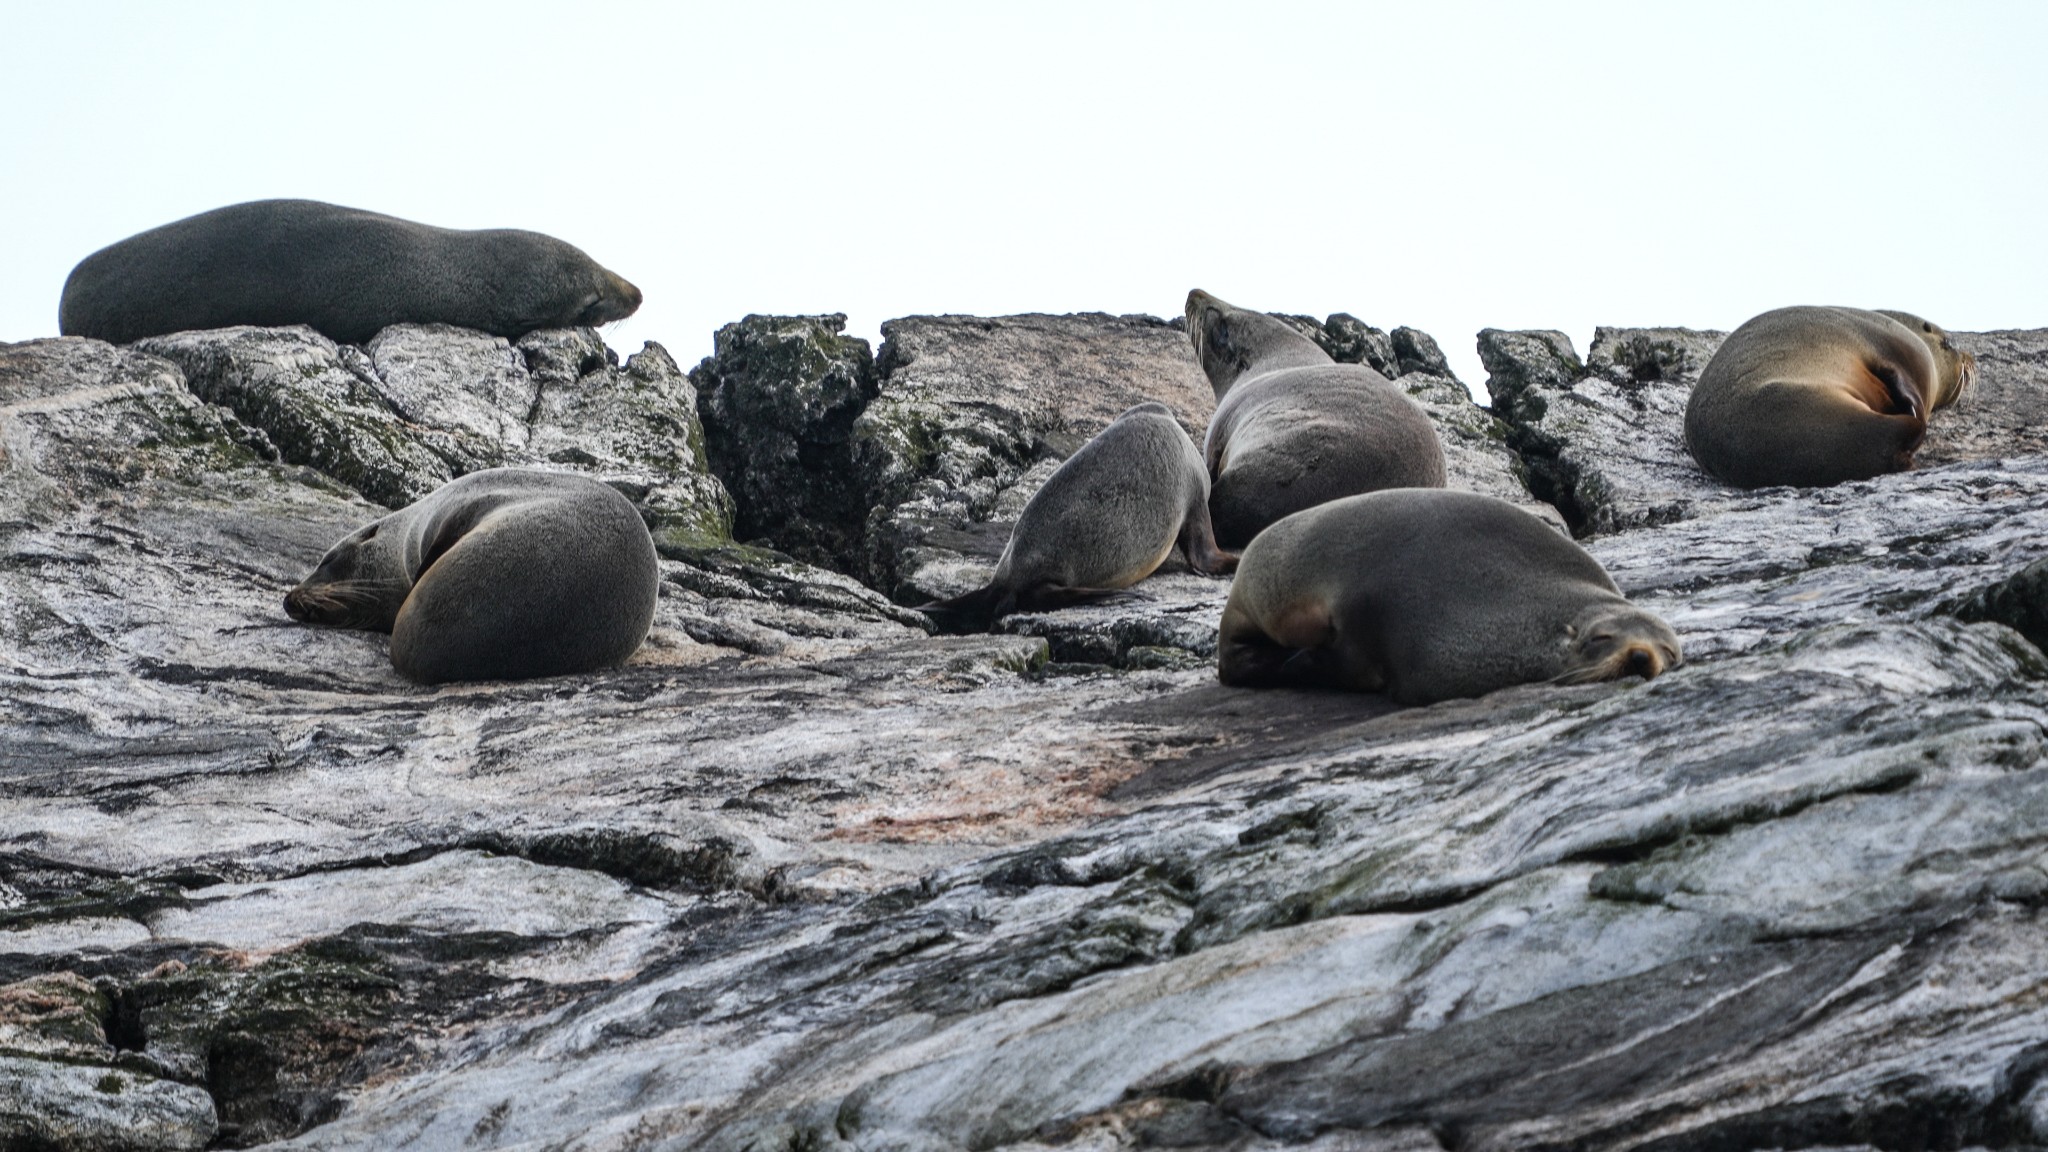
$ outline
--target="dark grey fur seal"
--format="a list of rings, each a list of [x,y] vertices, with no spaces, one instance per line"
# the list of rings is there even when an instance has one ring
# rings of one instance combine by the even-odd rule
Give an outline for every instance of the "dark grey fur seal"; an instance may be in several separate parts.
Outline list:
[[[392,633],[391,660],[400,673],[417,682],[526,678],[583,672],[618,664],[635,652],[647,634],[657,599],[659,571],[651,536],[633,505],[611,487],[583,476],[516,469],[491,469],[460,477],[413,504],[352,533],[333,547],[310,576],[286,596],[285,609],[296,620]]]
[[[1284,518],[1259,535],[1244,552],[1220,625],[1218,677],[1231,685],[1318,684],[1386,694],[1397,703],[1415,705],[1474,695],[1525,682],[1583,683],[1629,676],[1653,677],[1681,661],[1679,641],[1664,620],[1627,602],[1596,560],[1545,522],[1495,497],[1455,491],[1404,488],[1344,498]]]
[[[1975,379],[1974,357],[1955,348],[1944,330],[1912,313],[1798,305],[1762,313],[1731,332],[1707,365],[1689,399],[1684,425],[1687,450],[1706,472],[1734,486],[1749,488],[1773,485],[1824,486],[1910,469],[1933,412],[1952,404]]]
[[[1218,549],[1210,524],[1208,474],[1192,441],[1163,404],[1148,402],[1130,408],[1061,464],[1024,506],[991,583],[982,589],[921,607],[945,631],[984,630],[1001,615],[1067,606],[1107,598],[1152,574],[1178,544],[1193,569],[1210,575],[1232,571],[1237,557]]]
[[[1188,333],[1219,404],[1208,427],[1205,456],[1212,481],[1210,508],[1219,542],[1230,549],[1245,546],[1261,529],[1287,515],[1333,499],[1384,488],[1445,486],[1446,468],[1442,447],[1429,416],[1414,400],[1384,376],[1365,365],[1337,364],[1314,342],[1274,316],[1233,307],[1201,290],[1190,292],[1186,307]]]
[[[132,236],[89,255],[74,268],[64,286],[60,308],[60,332],[121,343],[179,331],[245,325],[272,327],[306,324],[339,343],[362,344],[391,323],[446,323],[511,339],[540,328],[598,325],[631,315],[643,299],[639,290],[564,241],[535,232],[507,229],[457,231],[311,200],[258,200],[215,209]]]

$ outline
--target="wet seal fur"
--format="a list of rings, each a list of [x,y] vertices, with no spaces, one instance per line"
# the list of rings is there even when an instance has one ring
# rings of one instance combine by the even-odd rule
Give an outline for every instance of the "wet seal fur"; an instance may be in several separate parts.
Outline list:
[[[1459,491],[1411,489],[1378,492],[1337,500],[1287,517],[1267,529],[1245,550],[1220,624],[1218,673],[1223,683],[1243,686],[1318,685],[1381,693],[1406,706],[1477,696],[1511,685],[1544,681],[1575,684],[1632,676],[1653,677],[1681,662],[1680,642],[1664,620],[1627,602],[1596,560],[1546,523],[1498,498]]]
[[[1445,486],[1446,460],[1432,421],[1422,407],[1386,377],[1364,365],[1337,364],[1309,338],[1272,316],[1235,307],[1200,290],[1193,290],[1186,303],[1187,331],[1219,403],[1208,427],[1205,455],[1212,482],[1210,508],[1219,542],[1226,548],[1242,547],[1268,525],[1289,514],[1345,496],[1388,488]]]
[[[295,620],[391,633],[391,662],[405,677],[424,684],[461,680],[520,679],[582,672],[620,664],[641,645],[653,618],[660,575],[651,536],[633,505],[614,489],[588,477],[517,469],[492,469],[469,474],[342,539],[285,599],[286,612]]]
[[[1910,469],[1933,413],[1955,402],[1975,379],[1974,357],[1955,348],[1943,329],[1911,313],[1797,305],[1754,316],[1729,335],[1706,366],[1689,399],[1684,423],[1686,447],[1697,463],[1712,476],[1743,489],[1775,485],[1826,486]]]
[[[60,305],[60,332],[122,344],[179,331],[246,325],[273,327],[306,324],[339,343],[361,344],[392,323],[444,323],[514,339],[536,329],[599,325],[631,315],[641,303],[641,291],[570,244],[540,233],[509,229],[466,231],[435,227],[363,210],[304,200],[263,200],[219,208],[152,229],[101,249],[77,264],[66,281]]]
[[[1194,443],[1163,404],[1148,401],[1130,408],[1061,464],[1023,508],[989,586],[920,607],[945,632],[986,630],[998,618],[1013,612],[1044,610],[1106,599],[1152,574],[1178,545],[1194,570],[1210,575],[1231,572],[1238,558],[1217,548],[1210,520],[1208,475]]]

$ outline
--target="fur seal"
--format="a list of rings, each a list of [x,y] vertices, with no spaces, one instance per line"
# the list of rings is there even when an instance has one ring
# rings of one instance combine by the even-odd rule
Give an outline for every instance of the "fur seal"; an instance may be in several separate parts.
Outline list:
[[[361,344],[394,323],[446,323],[513,339],[535,329],[602,324],[631,315],[643,299],[639,290],[564,241],[535,232],[507,229],[467,231],[435,227],[363,210],[304,200],[261,200],[215,209],[140,233],[95,252],[72,269],[60,302],[60,332],[122,344],[177,331],[247,325],[270,327],[306,324],[339,343]]]
[[[633,505],[613,488],[583,476],[506,468],[473,472],[342,539],[285,599],[286,612],[295,620],[391,633],[391,661],[400,673],[416,682],[528,678],[581,672],[619,664],[640,646],[652,621],[660,575],[651,536]]]
[[[1048,609],[1105,599],[1151,575],[1178,544],[1193,569],[1209,575],[1233,571],[1238,557],[1217,548],[1210,520],[1208,475],[1194,443],[1163,404],[1146,401],[1129,409],[1062,463],[1023,508],[989,586],[920,607],[944,631],[982,630],[1007,613]]]
[[[1263,528],[1289,514],[1336,498],[1387,488],[1445,486],[1445,456],[1430,417],[1412,398],[1381,374],[1363,365],[1337,364],[1310,339],[1275,317],[1234,307],[1201,290],[1193,290],[1186,303],[1187,331],[1219,403],[1208,427],[1205,454],[1213,488],[1209,505],[1220,545],[1241,548]]]
[[[1752,317],[1728,336],[1702,372],[1688,402],[1684,426],[1686,446],[1697,463],[1710,474],[1742,489],[1773,485],[1824,486],[1910,469],[1932,413],[1953,403],[1975,379],[1974,357],[1955,348],[1944,330],[1912,313],[1798,305]]]
[[[1499,498],[1461,491],[1404,489],[1346,497],[1291,515],[1269,527],[1245,550],[1220,625],[1218,678],[1228,685],[1326,685],[1385,694],[1403,705],[1426,704],[1539,680],[1573,684],[1630,676],[1652,677],[1681,662],[1679,641],[1664,620],[1627,602],[1596,560],[1549,525]]]

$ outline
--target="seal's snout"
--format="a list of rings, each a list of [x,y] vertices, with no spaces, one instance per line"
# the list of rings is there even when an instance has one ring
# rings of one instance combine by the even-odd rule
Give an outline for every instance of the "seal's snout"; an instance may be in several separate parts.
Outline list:
[[[301,588],[295,588],[284,597],[284,608],[287,615],[295,621],[304,622],[310,622],[311,613],[305,604]]]
[[[1625,652],[1622,665],[1624,675],[1640,677],[1645,680],[1654,678],[1663,671],[1663,662],[1660,656],[1648,645],[1632,645]]]

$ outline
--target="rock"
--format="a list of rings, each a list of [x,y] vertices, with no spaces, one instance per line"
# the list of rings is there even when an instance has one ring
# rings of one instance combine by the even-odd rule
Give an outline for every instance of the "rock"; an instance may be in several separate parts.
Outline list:
[[[1682,442],[1683,413],[1692,385],[1723,334],[1679,329],[1600,329],[1588,362],[1582,366],[1568,338],[1558,332],[1480,332],[1479,349],[1495,413],[1510,425],[1509,443],[1521,456],[1530,490],[1557,506],[1576,534],[1587,535],[1669,523],[1741,499],[1741,493],[1708,478],[1691,459]]]
[[[1443,378],[1456,379],[1455,375],[1437,342],[1428,334],[1417,329],[1403,326],[1395,328],[1390,335],[1401,375],[1418,372]]]
[[[2034,561],[2007,578],[1976,590],[1957,605],[1956,613],[1960,619],[1977,622],[1990,621],[2004,624],[2018,631],[2038,647],[2048,648],[2048,560]]]
[[[1926,467],[1959,461],[2005,459],[2048,452],[2048,329],[1952,333],[1953,343],[1977,357],[1978,381],[1956,404],[1936,414],[1929,426],[1927,437],[1915,458],[1917,466]]]
[[[295,458],[279,432],[339,418],[273,371],[283,346],[446,467],[476,444],[705,506],[688,386],[655,346],[619,366],[593,335],[547,332],[504,349],[455,330],[388,331],[355,357],[279,336],[199,334],[219,376],[294,412],[262,426],[196,394],[173,359],[78,339],[0,346],[0,1013],[0,1143],[33,1147],[576,1148],[1413,1149],[2008,1146],[2039,1139],[2047,1055],[2048,656],[2021,634],[2048,551],[2048,455],[1981,456],[1843,487],[1689,497],[1685,518],[1603,529],[1586,543],[1627,592],[1673,621],[1688,663],[1650,684],[1534,685],[1416,710],[1357,694],[1224,689],[1206,660],[1227,581],[1166,573],[1122,603],[1008,618],[999,636],[933,637],[896,601],[844,574],[678,524],[662,538],[663,593],[650,642],[623,668],[584,676],[421,689],[395,677],[380,636],[292,625],[277,601],[337,534],[378,512],[356,486]],[[964,577],[981,552],[949,545],[1013,518],[1084,421],[1112,417],[1124,398],[1061,399],[1057,364],[1140,381],[1184,344],[1165,324],[1091,317],[904,321],[841,448],[797,428],[728,472],[747,493],[835,460],[868,491],[910,493],[875,510],[899,570]],[[1591,476],[1649,467],[1596,437],[1637,434],[1694,367],[1682,329],[1604,333],[1583,365],[1553,338],[1494,333],[1496,401],[1517,444],[1543,430]],[[791,401],[860,359],[813,356],[837,330],[819,321],[746,321],[698,378],[740,412],[824,412],[747,391],[760,364],[792,364]],[[1464,480],[1513,478],[1502,432],[1430,370],[1398,377],[1437,412]],[[2018,387],[1980,392],[1975,428],[2017,427]],[[387,481],[418,477],[390,454]]]
[[[1367,365],[1391,379],[1404,372],[1390,336],[1383,330],[1368,326],[1349,314],[1337,313],[1320,322],[1306,316],[1281,316],[1315,341],[1335,362]]]
[[[740,512],[734,531],[741,540],[763,540],[805,562],[852,571],[862,550],[857,531],[873,505],[852,474],[850,441],[854,420],[874,398],[879,384],[867,341],[841,336],[846,317],[837,315],[811,317],[750,316],[717,331],[713,354],[690,374],[700,397],[711,467],[737,499]]]
[[[380,332],[366,348],[340,346],[307,328],[233,328],[149,338],[132,347],[176,363],[196,394],[224,406],[263,435],[285,462],[309,466],[390,509],[412,503],[459,474],[496,466],[546,467],[582,472],[618,487],[641,508],[657,538],[702,545],[729,538],[732,500],[707,470],[694,390],[662,348],[651,343],[623,367],[589,329],[533,332],[513,345],[501,338],[441,325],[398,325]]]
[[[1132,405],[1151,399],[1166,404],[1199,443],[1214,400],[1183,333],[1152,317],[1073,316],[909,317],[885,323],[879,394],[854,422],[852,461],[872,508],[866,528],[865,578],[901,603],[912,604],[965,592],[985,582],[1008,539],[1011,523],[990,516],[1032,466],[1063,459]],[[1049,467],[1021,495],[1027,499]]]
[[[66,1065],[19,1059],[0,1052],[0,1141],[10,1147],[68,1152],[148,1152],[209,1148],[217,1130],[212,1101],[201,1088],[94,1065]]]

